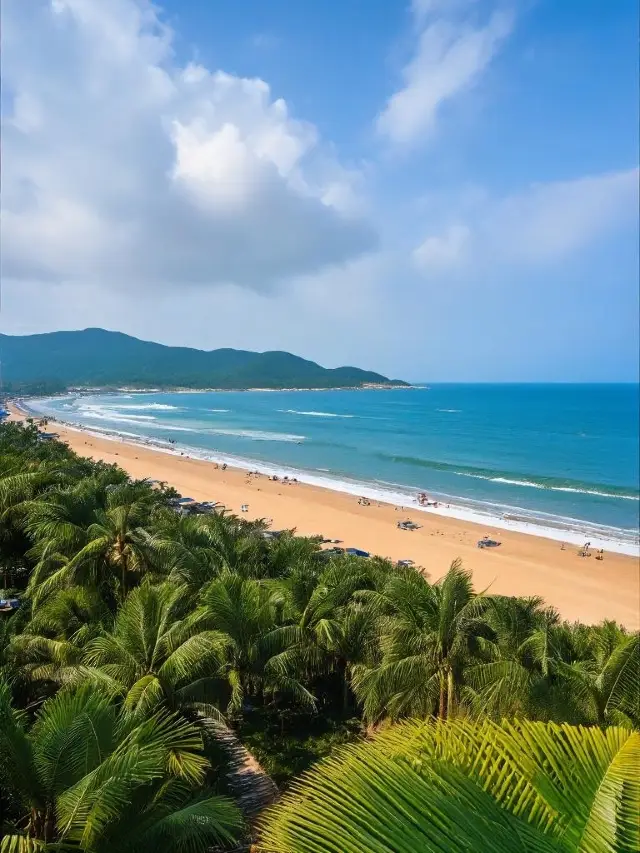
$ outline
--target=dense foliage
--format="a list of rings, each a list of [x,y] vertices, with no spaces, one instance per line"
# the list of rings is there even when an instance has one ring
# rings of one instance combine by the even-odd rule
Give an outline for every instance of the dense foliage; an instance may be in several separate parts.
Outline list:
[[[358,387],[365,383],[390,383],[387,378],[377,373],[353,367],[324,368],[317,364],[286,352],[270,352],[260,353],[230,349],[206,351],[183,347],[173,347],[140,340],[124,334],[100,329],[88,329],[81,331],[59,332],[25,336],[0,335],[4,384],[16,393],[20,387],[30,387],[32,394],[42,393],[44,388],[60,389],[70,386],[104,386],[224,388],[319,388]],[[396,380],[397,385],[407,384]]]
[[[483,851],[502,853],[632,853],[640,848],[640,773],[640,733],[616,726],[605,730],[527,721],[497,724],[487,720],[479,722],[415,722],[396,725],[370,742],[344,749],[297,782],[281,803],[265,814],[260,851],[296,853],[361,853],[393,853]]]
[[[20,608],[0,613],[0,829],[3,851],[68,850],[99,851],[162,849],[200,851],[246,838],[242,814],[250,820],[274,799],[276,789],[265,768],[283,785],[336,746],[403,719],[439,718],[436,729],[395,727],[374,747],[352,747],[312,781],[294,782],[292,795],[267,823],[272,850],[397,850],[398,846],[334,846],[326,839],[306,847],[289,832],[300,796],[314,804],[309,785],[345,786],[344,802],[371,772],[378,779],[388,744],[406,742],[406,751],[455,740],[501,744],[529,736],[541,746],[527,766],[529,773],[542,752],[567,741],[583,769],[591,761],[595,780],[640,723],[640,638],[611,622],[598,626],[568,625],[540,600],[475,594],[469,573],[457,562],[437,584],[417,569],[399,568],[384,560],[325,555],[318,540],[292,535],[270,536],[264,524],[224,514],[179,515],[171,504],[172,491],[129,479],[119,468],[79,458],[61,443],[39,441],[36,426],[0,425],[0,598],[19,597]],[[455,795],[465,807],[470,833],[486,831],[497,820],[508,837],[516,823],[503,815],[507,788],[478,790],[478,780],[461,758],[452,769],[412,754],[411,768],[431,792],[420,807],[437,813]],[[552,846],[564,814],[558,810],[543,844],[509,850],[625,850],[633,847]],[[525,719],[541,722],[534,728],[499,721]],[[514,814],[519,821],[530,822],[523,800]],[[518,790],[534,795],[524,774]],[[616,772],[624,776],[629,761],[619,759]],[[482,766],[485,774],[498,759],[492,754]],[[475,803],[480,815],[476,824],[468,813]],[[539,827],[542,804],[531,811]],[[448,810],[442,821],[462,818]],[[625,798],[637,796],[627,784]]]

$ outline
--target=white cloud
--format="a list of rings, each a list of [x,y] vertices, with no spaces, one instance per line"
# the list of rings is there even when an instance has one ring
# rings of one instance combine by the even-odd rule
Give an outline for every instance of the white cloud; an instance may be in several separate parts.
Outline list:
[[[430,235],[414,250],[413,255],[414,262],[419,268],[438,269],[446,268],[459,263],[462,259],[469,237],[469,230],[465,225],[450,225],[441,235]]]
[[[525,266],[542,265],[559,261],[595,241],[607,232],[624,223],[636,221],[638,208],[638,169],[582,177],[575,180],[533,185],[524,192],[500,199],[481,198],[472,193],[472,209],[452,213],[452,223],[443,230],[432,229],[412,254],[415,264],[424,271],[466,268],[480,264],[497,268],[506,264]]]
[[[507,12],[495,11],[484,25],[473,24],[469,18],[461,20],[457,12],[466,8],[469,4],[460,2],[446,3],[441,0],[414,0],[413,10],[419,33],[414,56],[403,70],[404,85],[392,95],[377,120],[378,131],[396,144],[411,143],[433,133],[440,111],[445,104],[469,89],[476,83],[499,49],[512,28],[513,18]]]
[[[335,161],[312,125],[292,118],[284,100],[274,99],[267,83],[177,62],[172,47],[172,34],[148,0],[6,0],[2,5],[3,45],[3,115],[2,274],[6,278],[133,287],[231,282],[263,290],[280,280],[348,261],[375,245],[375,236],[353,200],[357,178]]]

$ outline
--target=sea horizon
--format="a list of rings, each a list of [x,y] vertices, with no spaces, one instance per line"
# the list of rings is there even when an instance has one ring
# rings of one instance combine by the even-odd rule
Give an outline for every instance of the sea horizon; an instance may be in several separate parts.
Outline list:
[[[315,485],[417,509],[417,494],[423,492],[439,504],[431,512],[578,544],[588,540],[600,547],[634,555],[638,553],[638,383],[430,383],[426,387],[402,388],[404,395],[383,395],[378,390],[268,391],[114,392],[73,394],[28,400],[27,405],[35,416],[45,416],[115,438],[151,444],[160,449],[296,479]]]

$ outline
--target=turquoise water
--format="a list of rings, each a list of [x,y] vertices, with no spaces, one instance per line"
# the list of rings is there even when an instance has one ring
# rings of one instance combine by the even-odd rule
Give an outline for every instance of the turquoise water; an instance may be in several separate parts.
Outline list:
[[[388,391],[326,391],[162,393],[69,396],[29,402],[31,408],[66,421],[160,444],[173,440],[179,452],[232,461],[244,460],[267,471],[296,472],[303,479],[408,505],[420,490],[450,506],[449,514],[477,514],[517,526],[536,526],[593,538],[618,541],[626,551],[637,542],[639,502],[638,385],[436,385],[429,388]]]

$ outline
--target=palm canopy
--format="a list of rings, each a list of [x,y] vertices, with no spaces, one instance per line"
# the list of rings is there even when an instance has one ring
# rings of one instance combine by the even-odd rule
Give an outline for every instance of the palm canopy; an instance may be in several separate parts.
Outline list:
[[[32,616],[23,629],[12,638],[8,648],[8,657],[13,671],[31,686],[35,684],[48,692],[61,685],[77,683],[87,673],[82,665],[83,651],[88,642],[112,625],[112,615],[95,589],[75,586],[58,590],[32,609]]]
[[[187,586],[190,593],[195,596],[201,588],[225,572],[234,572],[248,577],[260,575],[266,546],[264,540],[236,519],[216,514],[211,515],[179,516],[171,511],[162,515],[147,539],[148,552],[152,565],[161,573],[170,572],[169,576],[172,581]]]
[[[607,623],[592,635],[591,654],[568,663],[560,659],[555,666],[558,675],[563,678],[570,692],[573,702],[586,721],[601,725],[611,722],[640,727],[640,634],[627,635],[614,624]]]
[[[219,631],[205,630],[199,615],[187,611],[187,593],[185,587],[174,587],[168,582],[158,585],[144,583],[130,592],[117,615],[112,631],[94,639],[87,646],[83,659],[86,665],[111,681],[114,687],[125,693],[125,706],[130,710],[145,713],[163,703],[173,710],[196,709],[217,717],[222,681],[219,673],[225,659],[226,636]]]
[[[357,558],[343,558],[324,567],[317,562],[295,566],[285,577],[270,584],[282,611],[283,623],[270,632],[264,641],[272,654],[266,665],[266,671],[308,682],[316,677],[337,672],[342,680],[343,708],[348,703],[349,677],[352,665],[370,660],[375,642],[377,622],[374,611],[354,599],[354,594],[375,587],[370,567]]]
[[[25,527],[36,543],[32,552],[39,560],[30,581],[29,592],[36,600],[61,587],[72,585],[96,585],[106,593],[116,591],[122,601],[130,585],[148,568],[149,559],[146,549],[145,525],[149,523],[154,500],[152,490],[144,483],[113,483],[94,480],[88,483],[77,484],[73,489],[53,494],[32,508]]]
[[[463,570],[459,561],[455,561],[445,576],[437,584],[430,584],[420,571],[412,569],[400,570],[390,575],[381,590],[362,592],[361,597],[379,616],[380,646],[380,661],[372,666],[360,666],[354,669],[353,687],[357,697],[362,701],[366,718],[374,721],[385,715],[395,717],[431,714],[437,706],[441,718],[454,714],[465,667],[481,651],[481,640],[493,641],[495,634],[486,617],[490,597],[473,593],[470,572]]]
[[[44,704],[32,728],[27,726],[25,717],[10,706],[8,685],[0,683],[0,779],[21,806],[23,815],[12,829],[6,826],[1,850],[28,853],[32,851],[75,850],[97,853],[162,849],[167,842],[176,842],[175,850],[206,851],[211,844],[236,838],[243,825],[238,810],[228,799],[194,792],[203,785],[209,765],[203,754],[201,733],[191,724],[162,712],[136,724],[129,717],[119,714],[107,695],[90,688],[71,693],[66,690]]]
[[[304,775],[263,820],[260,850],[269,853],[401,853],[491,850],[496,853],[630,853],[638,849],[640,838],[637,817],[640,806],[640,781],[636,770],[640,761],[640,734],[621,727],[604,730],[524,721],[499,725],[489,721],[478,723],[445,721],[399,723],[369,742],[345,748]]]

